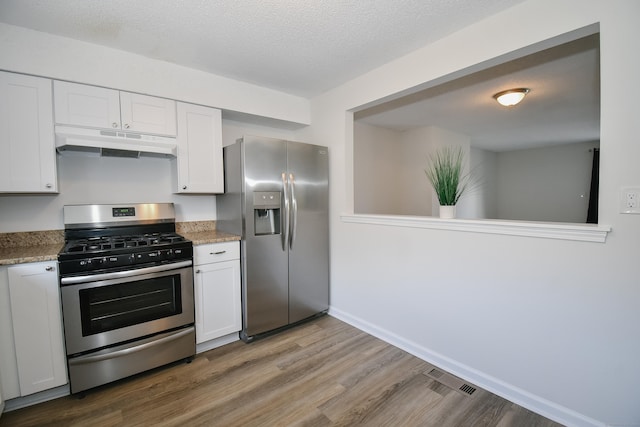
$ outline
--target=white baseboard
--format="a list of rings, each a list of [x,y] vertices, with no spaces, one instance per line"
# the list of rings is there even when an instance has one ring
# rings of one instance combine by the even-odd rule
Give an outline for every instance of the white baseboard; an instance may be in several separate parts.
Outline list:
[[[605,427],[603,423],[521,389],[456,361],[419,345],[412,341],[334,307],[330,307],[328,314],[403,350],[439,368],[463,379],[501,397],[554,421],[568,426]]]
[[[200,344],[197,344],[196,349],[196,354],[204,352],[239,340],[239,333],[237,332],[219,338],[204,342]]]

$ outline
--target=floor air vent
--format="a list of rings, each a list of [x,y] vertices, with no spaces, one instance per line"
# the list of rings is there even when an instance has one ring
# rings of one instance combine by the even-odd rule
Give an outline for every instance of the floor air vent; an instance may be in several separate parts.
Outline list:
[[[459,389],[460,391],[469,395],[472,395],[476,390],[476,388],[471,386],[467,384],[463,384]]]
[[[436,368],[429,370],[426,375],[448,387],[453,389],[463,394],[471,397],[477,388],[464,382],[463,380],[448,373],[441,371]]]

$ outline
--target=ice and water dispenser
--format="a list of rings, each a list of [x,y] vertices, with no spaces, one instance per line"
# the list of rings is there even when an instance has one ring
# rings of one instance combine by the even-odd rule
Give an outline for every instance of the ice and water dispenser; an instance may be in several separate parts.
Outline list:
[[[280,229],[281,193],[277,191],[273,192],[254,192],[253,196],[254,216],[254,227],[255,235],[263,235],[280,234]]]

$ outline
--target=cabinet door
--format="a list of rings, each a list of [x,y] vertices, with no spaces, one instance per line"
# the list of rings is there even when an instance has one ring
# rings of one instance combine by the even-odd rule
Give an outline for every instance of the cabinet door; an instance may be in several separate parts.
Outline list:
[[[66,360],[64,349],[60,299],[56,262],[45,262],[8,267],[9,285],[12,317],[20,391],[23,396],[66,384],[67,383]]]
[[[217,109],[178,102],[177,110],[178,114],[178,135],[177,139],[178,147],[177,159],[178,193],[224,193],[224,187],[222,157],[222,140],[221,111]]]
[[[86,85],[58,81],[54,81],[54,100],[55,122],[59,124],[93,128],[102,128],[121,129],[119,92],[116,90]]]
[[[196,321],[196,340],[198,344],[236,332],[241,329],[240,273],[239,260],[233,260],[196,266],[195,283]]]
[[[125,130],[171,136],[176,136],[176,104],[174,100],[167,99],[125,92],[120,92],[122,127]]]
[[[12,322],[7,266],[0,266],[0,388],[4,399],[12,399],[20,396],[20,392],[17,363],[15,355],[15,347]]]
[[[57,192],[56,157],[53,123],[51,80],[47,79],[4,72],[0,72],[0,192]]]

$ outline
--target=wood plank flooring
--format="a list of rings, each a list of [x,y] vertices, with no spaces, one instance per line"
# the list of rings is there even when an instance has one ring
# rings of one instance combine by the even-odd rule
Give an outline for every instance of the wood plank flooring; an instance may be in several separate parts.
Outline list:
[[[200,354],[189,364],[179,363],[92,390],[82,399],[71,396],[2,414],[0,426],[316,426],[497,426],[551,427],[557,424],[481,389],[469,396],[446,386],[426,375],[433,366],[330,316],[325,316],[286,332],[248,344],[237,342]]]

